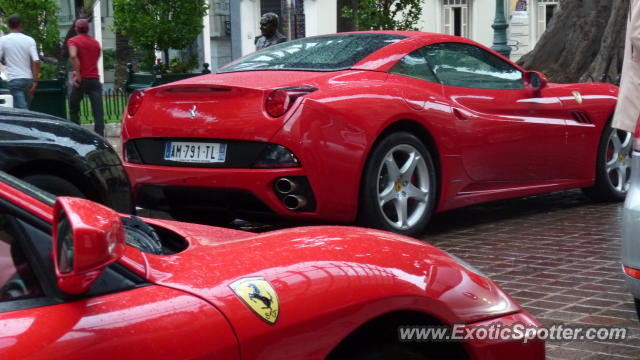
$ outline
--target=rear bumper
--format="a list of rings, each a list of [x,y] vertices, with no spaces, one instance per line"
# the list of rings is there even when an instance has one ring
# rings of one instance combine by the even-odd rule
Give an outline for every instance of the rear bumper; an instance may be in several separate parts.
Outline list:
[[[283,177],[306,177],[304,168],[270,169],[246,169],[182,168],[153,165],[142,165],[125,163],[125,168],[131,180],[136,205],[152,209],[191,208],[206,211],[224,210],[246,215],[275,215],[286,218],[307,221],[318,219],[331,220],[341,222],[350,220],[341,218],[340,214],[332,215],[323,214],[316,210],[322,208],[322,199],[318,199],[313,192],[313,184],[309,185],[309,192],[307,196],[312,202],[312,211],[291,211],[283,204],[282,197],[277,194],[274,188],[275,181]]]
[[[640,269],[640,157],[635,151],[632,160],[632,167],[630,188],[625,201],[623,223],[623,234],[621,252],[622,264],[627,267],[634,269]],[[632,277],[625,273],[625,281],[628,288],[636,298],[640,298],[640,279]]]
[[[625,280],[625,284],[627,288],[635,298],[640,299],[640,278],[636,278],[625,274],[624,276]]]
[[[511,341],[472,341],[465,343],[465,346],[470,358],[476,360],[492,359],[499,360],[510,360],[516,358],[524,360],[541,360],[545,359],[545,343],[541,340],[534,340],[526,342],[519,340]],[[531,315],[523,311],[518,313],[498,318],[471,324],[468,326],[487,326],[497,323],[504,327],[514,325],[519,323],[528,326],[540,326],[540,323]]]

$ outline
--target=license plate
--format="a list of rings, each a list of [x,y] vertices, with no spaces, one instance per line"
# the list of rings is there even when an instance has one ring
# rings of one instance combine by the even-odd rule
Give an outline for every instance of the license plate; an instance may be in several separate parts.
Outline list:
[[[190,162],[199,163],[221,163],[225,161],[227,150],[226,144],[216,143],[177,142],[168,141],[170,142],[166,142],[165,149],[164,159],[170,161]]]

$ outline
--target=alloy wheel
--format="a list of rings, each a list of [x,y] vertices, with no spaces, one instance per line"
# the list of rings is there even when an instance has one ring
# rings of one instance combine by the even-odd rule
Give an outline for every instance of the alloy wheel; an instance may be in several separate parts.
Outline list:
[[[402,144],[394,147],[386,153],[378,169],[378,204],[385,220],[391,226],[396,229],[405,230],[415,226],[421,219],[427,210],[427,206],[430,194],[430,182],[428,168],[424,158],[416,148],[407,144]]]
[[[631,133],[621,130],[613,129],[607,143],[606,162],[606,167],[607,179],[612,188],[620,192],[624,192],[628,191],[630,184],[631,159],[632,137]]]

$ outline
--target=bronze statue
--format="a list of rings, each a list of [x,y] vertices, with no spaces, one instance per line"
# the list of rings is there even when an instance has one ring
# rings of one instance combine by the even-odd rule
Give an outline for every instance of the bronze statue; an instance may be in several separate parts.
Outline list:
[[[287,41],[287,37],[278,31],[279,20],[278,16],[274,13],[269,12],[264,14],[261,18],[260,23],[260,28],[262,35],[255,38],[256,51],[276,44],[278,44]]]

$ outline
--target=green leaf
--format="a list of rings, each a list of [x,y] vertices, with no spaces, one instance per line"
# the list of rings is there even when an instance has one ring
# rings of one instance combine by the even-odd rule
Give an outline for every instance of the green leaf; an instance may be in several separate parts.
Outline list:
[[[354,9],[345,6],[341,10],[342,17],[349,18],[354,22],[359,30],[417,30],[416,25],[420,18],[422,11],[422,0],[360,0],[358,6]]]
[[[203,25],[203,18],[208,8],[208,0],[114,0],[114,28],[124,34],[129,36],[133,45],[148,51],[159,50],[165,51],[171,48],[176,49],[183,49],[192,44],[202,31]]]
[[[23,24],[23,32],[27,35],[33,37],[40,49],[45,53],[58,47],[59,45],[59,38],[58,17],[59,9],[56,0],[23,0],[19,1],[13,0],[0,0],[0,8],[4,14],[3,23],[6,24],[9,16],[13,14],[20,14]],[[4,24],[1,30],[6,33],[8,30]]]

